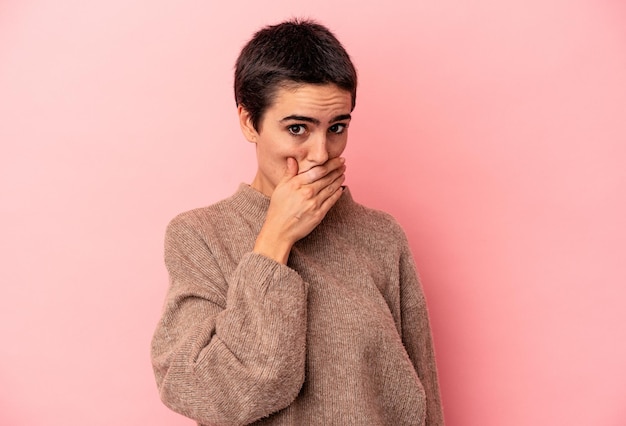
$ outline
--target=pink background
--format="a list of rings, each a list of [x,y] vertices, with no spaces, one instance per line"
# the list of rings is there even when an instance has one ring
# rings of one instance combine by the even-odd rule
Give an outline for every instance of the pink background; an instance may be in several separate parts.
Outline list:
[[[586,425],[626,425],[626,237],[626,6],[617,0],[515,0],[370,2],[325,0],[254,2],[111,0],[105,2],[25,0],[0,1],[0,194],[1,206],[0,263],[0,425],[191,425],[190,421],[168,411],[159,401],[149,361],[150,338],[160,312],[168,281],[162,261],[163,232],[168,221],[178,212],[217,201],[233,192],[240,181],[250,182],[255,170],[254,150],[239,133],[232,91],[232,65],[241,46],[258,27],[295,15],[316,17],[336,32],[351,54],[360,72],[360,88],[348,145],[348,183],[358,201],[393,213],[405,227],[421,272],[431,311],[447,422],[451,426]]]

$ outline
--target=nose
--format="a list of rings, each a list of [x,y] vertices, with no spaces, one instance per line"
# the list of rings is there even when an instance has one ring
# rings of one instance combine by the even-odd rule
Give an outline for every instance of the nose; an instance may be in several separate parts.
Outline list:
[[[316,135],[316,137],[310,139],[311,144],[308,151],[307,156],[308,160],[316,165],[320,165],[326,162],[329,158],[327,143],[327,137],[325,133],[324,134]]]

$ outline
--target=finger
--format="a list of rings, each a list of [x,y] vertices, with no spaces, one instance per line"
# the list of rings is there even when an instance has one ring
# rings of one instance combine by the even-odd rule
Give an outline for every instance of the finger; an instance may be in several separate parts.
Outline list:
[[[330,197],[338,190],[342,188],[342,186],[346,178],[343,173],[321,190],[318,194],[323,200]]]
[[[291,157],[287,158],[286,166],[284,171],[283,178],[284,181],[288,180],[292,178],[298,174],[298,164],[297,162],[294,158]]]
[[[305,171],[300,174],[303,184],[310,184],[322,179],[328,175],[339,169],[343,166],[345,162],[344,158],[337,157],[332,159],[325,163],[321,165],[315,166],[306,171]]]
[[[343,187],[340,184],[335,191],[334,189],[329,195],[322,203],[319,208],[326,213],[330,210],[335,203],[339,200],[342,195],[344,191]]]
[[[324,186],[320,185],[323,181],[318,181],[308,186],[313,189],[314,193],[311,197],[316,199],[315,204],[321,209],[323,209],[322,205],[323,206],[327,200],[335,195],[337,190],[342,190],[342,185],[345,181],[345,174],[342,173],[331,181],[326,181],[326,178],[324,178]]]
[[[323,190],[328,188],[335,189],[346,179],[344,174],[347,166],[343,165],[337,169],[332,170],[331,172],[316,181],[312,182],[310,185],[314,190],[316,194],[322,192],[329,193]],[[341,178],[341,182],[337,181]]]

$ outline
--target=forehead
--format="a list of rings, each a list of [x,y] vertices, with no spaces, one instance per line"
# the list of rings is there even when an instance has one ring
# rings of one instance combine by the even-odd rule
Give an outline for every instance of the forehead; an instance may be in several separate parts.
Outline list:
[[[267,112],[281,114],[286,113],[291,114],[312,115],[327,115],[346,114],[350,113],[352,104],[351,93],[333,84],[326,84],[322,85],[314,84],[293,84],[278,88],[274,96],[272,105],[268,108]]]

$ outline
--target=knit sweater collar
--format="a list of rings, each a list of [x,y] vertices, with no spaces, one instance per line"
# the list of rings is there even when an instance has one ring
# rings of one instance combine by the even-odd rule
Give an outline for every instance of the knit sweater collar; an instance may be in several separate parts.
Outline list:
[[[231,198],[234,208],[245,216],[260,222],[264,221],[268,209],[270,204],[270,197],[258,191],[247,184],[241,183],[236,193]],[[344,191],[342,195],[335,205],[331,209],[327,215],[341,214],[340,212],[354,203],[352,196],[348,187],[344,185]]]

